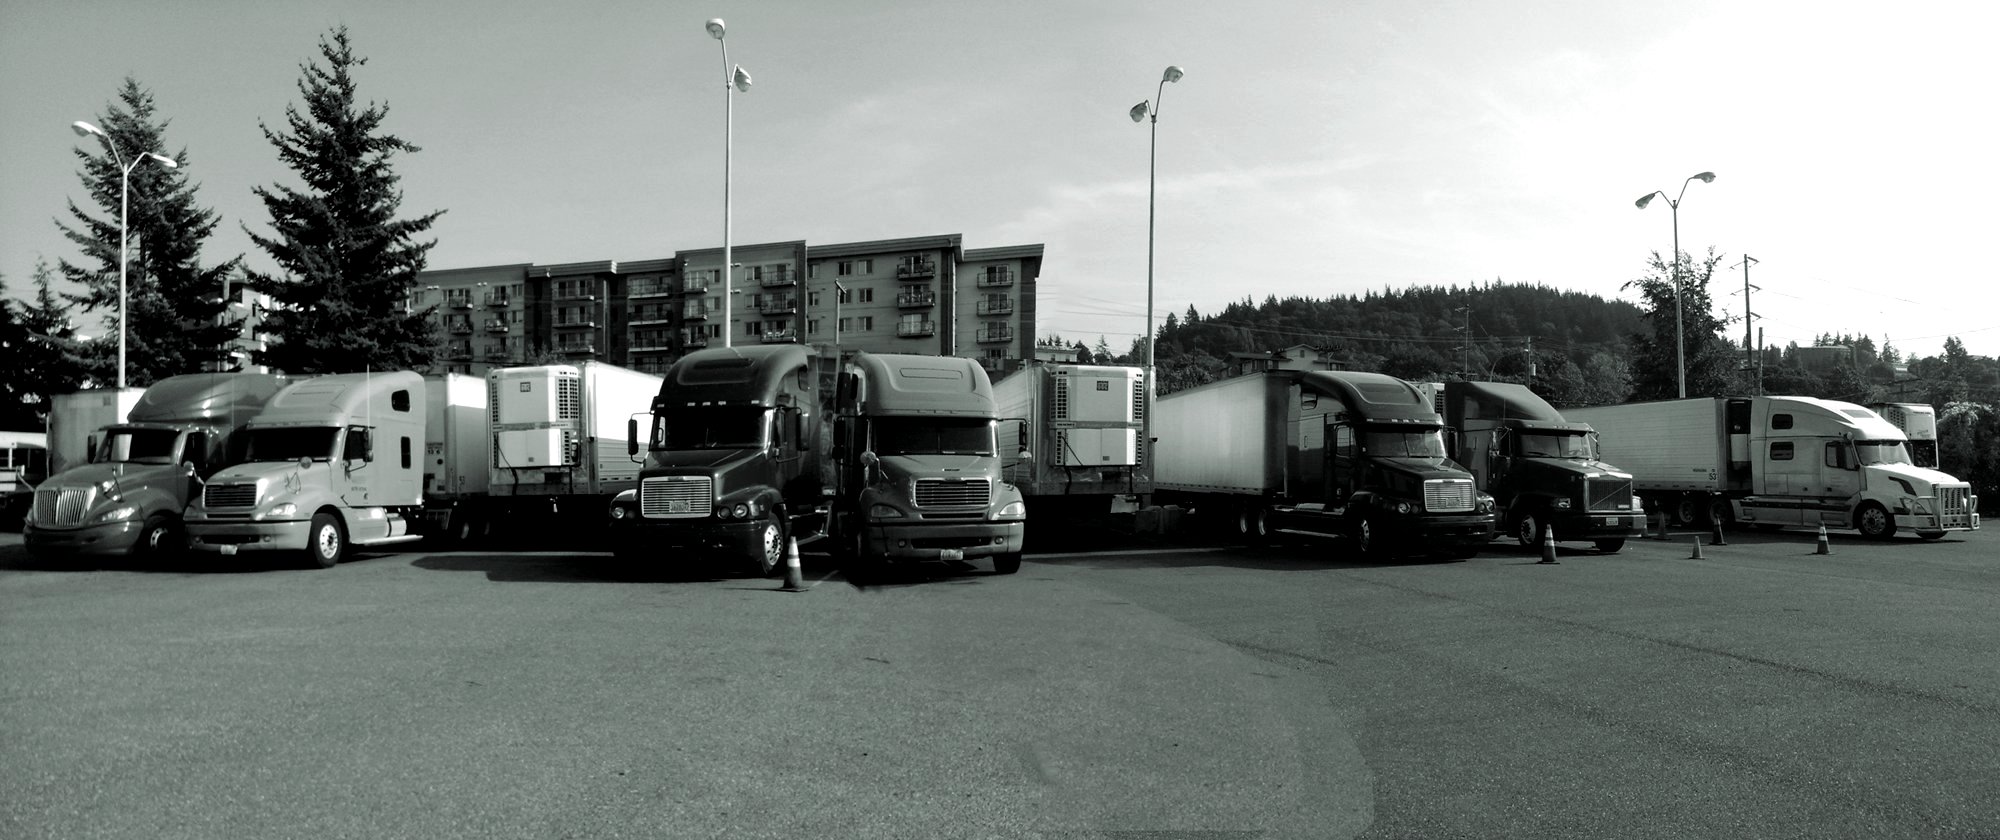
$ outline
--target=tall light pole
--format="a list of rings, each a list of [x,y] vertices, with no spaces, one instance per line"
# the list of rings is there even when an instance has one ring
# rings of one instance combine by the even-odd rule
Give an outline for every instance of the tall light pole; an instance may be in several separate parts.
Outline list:
[[[1668,201],[1673,219],[1674,249],[1670,274],[1674,288],[1676,328],[1677,392],[1679,398],[1686,398],[1683,314],[1681,300],[1681,280],[1679,274],[1680,250],[1678,244],[1678,231],[1677,210],[1688,186],[1697,179],[1710,184],[1716,177],[1713,172],[1704,171],[1691,176],[1685,181],[1679,195],[1668,199],[1663,191],[1656,191],[1643,196],[1635,202],[1639,209],[1645,209],[1656,195]]]
[[[725,173],[724,192],[722,276],[723,286],[723,347],[732,347],[733,265],[731,247],[731,158],[733,142],[733,93],[739,91],[747,92],[751,86],[751,76],[739,66],[733,65],[728,61],[724,20],[717,18],[706,21],[706,30],[720,43],[725,76]]]
[[[1154,98],[1135,105],[1128,113],[1135,123],[1151,117],[1149,159],[1147,291],[1145,321],[1146,335],[1146,355],[1144,372],[1146,403],[1143,416],[1141,449],[1144,454],[1144,461],[1149,471],[1153,469],[1151,425],[1156,388],[1155,341],[1153,325],[1154,303],[1154,253],[1157,152],[1157,115],[1166,83],[1177,82],[1184,76],[1184,69],[1178,66],[1168,66],[1163,73]]]
[[[129,185],[129,177],[133,169],[144,160],[152,159],[169,168],[177,168],[177,162],[169,157],[149,152],[142,152],[127,164],[115,142],[106,132],[89,122],[77,121],[71,124],[73,131],[80,136],[96,136],[109,148],[121,170],[121,189],[118,316],[119,333],[117,359],[117,388],[126,388],[127,308],[127,288]]]

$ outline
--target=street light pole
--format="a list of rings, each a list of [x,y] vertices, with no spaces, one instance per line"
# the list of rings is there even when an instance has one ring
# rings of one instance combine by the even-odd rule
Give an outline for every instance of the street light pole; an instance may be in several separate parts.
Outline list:
[[[1674,290],[1676,337],[1677,389],[1678,398],[1686,398],[1685,363],[1685,347],[1679,266],[1681,253],[1678,243],[1678,229],[1677,210],[1688,186],[1697,179],[1710,184],[1716,177],[1714,173],[1705,171],[1691,176],[1685,181],[1678,197],[1670,198],[1662,191],[1655,191],[1640,198],[1635,203],[1639,209],[1645,209],[1654,196],[1666,199],[1669,205],[1673,221],[1674,249],[1670,272]]]
[[[1184,69],[1178,66],[1168,66],[1164,71],[1153,99],[1134,106],[1128,113],[1135,123],[1150,117],[1148,221],[1147,289],[1145,321],[1146,337],[1146,355],[1144,372],[1146,403],[1142,417],[1141,448],[1148,471],[1153,468],[1151,427],[1156,386],[1155,338],[1153,326],[1154,304],[1154,264],[1157,146],[1157,115],[1166,83],[1177,82],[1184,76]]]
[[[177,167],[177,162],[165,156],[143,151],[129,163],[125,162],[116,144],[106,132],[89,122],[77,121],[72,124],[73,131],[80,136],[96,136],[110,149],[121,172],[120,244],[119,255],[119,294],[118,315],[119,335],[117,357],[117,388],[126,388],[127,312],[127,287],[129,188],[129,175],[138,164],[150,158],[171,169]]]
[[[733,268],[731,246],[731,176],[733,137],[733,92],[740,91],[747,92],[751,85],[751,77],[741,67],[730,64],[727,55],[724,20],[718,18],[708,20],[705,25],[707,30],[720,44],[725,76],[725,170],[722,268],[723,294],[723,347],[732,347]]]

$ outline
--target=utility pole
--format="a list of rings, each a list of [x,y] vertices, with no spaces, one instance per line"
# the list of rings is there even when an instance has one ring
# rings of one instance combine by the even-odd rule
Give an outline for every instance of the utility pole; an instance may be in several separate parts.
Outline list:
[[[1740,265],[1744,273],[1745,334],[1746,356],[1745,376],[1753,383],[1751,390],[1754,395],[1761,395],[1761,377],[1756,375],[1756,367],[1755,348],[1751,341],[1751,323],[1756,316],[1750,307],[1751,290],[1760,288],[1752,286],[1749,280],[1749,267],[1759,261],[1746,253]]]
[[[1470,381],[1471,366],[1469,359],[1470,344],[1469,317],[1471,306],[1460,306],[1453,310],[1463,315],[1463,326],[1456,329],[1461,333],[1461,343],[1457,349],[1461,352],[1461,377]]]

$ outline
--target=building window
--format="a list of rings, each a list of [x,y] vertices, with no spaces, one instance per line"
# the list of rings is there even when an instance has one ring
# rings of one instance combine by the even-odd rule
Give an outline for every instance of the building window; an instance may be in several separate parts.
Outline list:
[[[873,327],[873,316],[861,316],[857,318],[859,331],[872,331]]]
[[[820,293],[817,291],[809,291],[807,295],[807,305],[810,307],[818,307],[820,304]]]
[[[857,298],[859,302],[864,303],[872,302],[874,288],[862,288],[857,290]]]
[[[807,326],[807,335],[819,335],[821,327],[821,320],[816,318],[808,319]]]

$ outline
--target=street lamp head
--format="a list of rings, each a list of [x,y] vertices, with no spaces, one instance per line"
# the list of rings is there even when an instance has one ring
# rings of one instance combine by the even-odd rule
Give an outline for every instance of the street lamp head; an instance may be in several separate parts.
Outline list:
[[[1712,183],[1716,176],[1713,172],[1709,172],[1705,171],[1692,176],[1693,179],[1698,179],[1706,183]]]
[[[724,38],[725,34],[725,25],[723,20],[719,18],[707,20],[705,26],[710,35],[719,40]]]
[[[1657,191],[1643,196],[1635,202],[1637,208],[1644,210],[1653,198],[1659,194]]]
[[[154,153],[144,153],[143,156],[154,160],[171,169],[179,167],[177,163],[174,159]]]
[[[1163,82],[1177,82],[1183,77],[1184,73],[1183,68],[1176,66],[1168,66],[1163,73]]]
[[[733,83],[736,90],[740,92],[746,92],[751,88],[752,82],[751,76],[739,65],[734,68],[733,79]]]
[[[1134,123],[1143,122],[1149,112],[1149,102],[1143,101],[1130,108],[1129,114]]]
[[[104,137],[108,139],[108,135],[101,129],[91,123],[84,121],[77,121],[72,123],[72,129],[78,136],[93,136]]]

